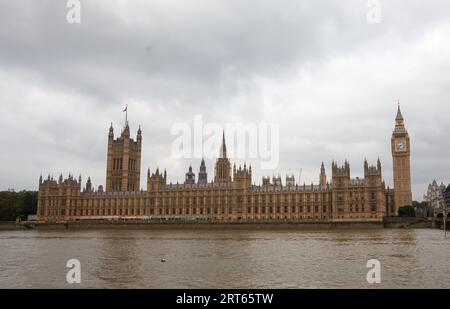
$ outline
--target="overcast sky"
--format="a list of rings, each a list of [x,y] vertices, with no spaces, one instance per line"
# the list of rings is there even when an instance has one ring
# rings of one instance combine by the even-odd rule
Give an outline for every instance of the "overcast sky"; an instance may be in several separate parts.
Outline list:
[[[0,163],[0,189],[37,189],[39,174],[82,174],[84,182],[90,175],[95,186],[105,183],[107,131],[112,120],[117,134],[124,123],[123,107],[128,104],[131,131],[134,136],[140,123],[143,131],[141,186],[145,189],[146,169],[167,168],[169,181],[181,182],[190,163],[197,173],[200,158],[178,159],[171,154],[171,146],[175,138],[170,131],[175,122],[184,122],[192,126],[195,115],[201,115],[204,123],[214,123],[224,126],[228,123],[279,123],[279,166],[274,170],[260,170],[257,160],[252,160],[254,181],[259,184],[263,175],[294,173],[297,179],[302,168],[301,183],[317,183],[320,164],[324,161],[329,177],[332,160],[350,160],[352,177],[363,177],[363,161],[365,157],[374,165],[380,156],[385,182],[392,186],[392,162],[390,144],[398,98],[411,137],[413,196],[421,200],[427,185],[434,179],[448,183],[450,168],[450,1],[381,0],[381,23],[367,23],[367,0],[301,1],[211,0],[117,1],[107,0],[81,1],[81,24],[68,24],[66,0],[0,0],[0,7]],[[214,159],[207,159],[208,178],[212,180]],[[235,158],[232,162],[249,162],[249,158]]]

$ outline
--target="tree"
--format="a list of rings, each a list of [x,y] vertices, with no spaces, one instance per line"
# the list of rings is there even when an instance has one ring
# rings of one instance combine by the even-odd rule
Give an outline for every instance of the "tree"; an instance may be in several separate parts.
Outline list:
[[[33,191],[24,191],[16,192],[11,190],[9,191],[0,191],[0,221],[15,221],[18,216],[23,220],[26,220],[27,216],[31,214],[36,214],[37,208],[37,192]]]
[[[402,217],[415,217],[415,210],[413,206],[408,205],[399,208],[399,216]]]

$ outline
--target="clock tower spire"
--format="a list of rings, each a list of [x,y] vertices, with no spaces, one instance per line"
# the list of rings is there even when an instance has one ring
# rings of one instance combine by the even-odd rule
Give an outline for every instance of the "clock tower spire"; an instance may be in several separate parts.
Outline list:
[[[390,210],[394,215],[398,215],[398,209],[403,206],[412,206],[411,174],[410,163],[410,140],[409,135],[404,125],[404,119],[400,109],[400,103],[398,106],[397,115],[395,119],[395,127],[391,139],[391,148],[393,160],[393,170],[394,192],[394,209]]]

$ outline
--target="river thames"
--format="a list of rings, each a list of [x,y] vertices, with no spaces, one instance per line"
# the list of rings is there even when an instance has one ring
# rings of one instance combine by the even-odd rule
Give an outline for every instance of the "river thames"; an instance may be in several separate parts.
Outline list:
[[[450,288],[450,239],[444,240],[443,231],[435,229],[392,229],[303,231],[280,230],[88,230],[46,231],[40,230],[18,231],[0,231],[0,288]],[[66,264],[69,259],[78,259],[81,264],[81,284],[68,284],[66,280]],[[369,269],[365,266],[369,259],[378,259],[381,264],[381,284],[369,284],[365,278]]]

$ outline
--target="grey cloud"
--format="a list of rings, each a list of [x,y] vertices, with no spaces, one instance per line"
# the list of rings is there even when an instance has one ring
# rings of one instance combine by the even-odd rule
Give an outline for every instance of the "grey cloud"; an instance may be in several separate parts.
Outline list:
[[[149,95],[166,98],[173,97],[175,89],[179,97],[188,103],[199,104],[198,96],[203,96],[208,102],[218,97],[232,97],[237,90],[234,82],[235,78],[245,79],[258,74],[281,78],[296,71],[299,65],[313,61],[318,61],[358,45],[380,34],[370,30],[364,20],[364,6],[353,1],[339,4],[333,1],[326,1],[311,6],[294,1],[279,1],[276,6],[270,1],[190,1],[176,2],[176,10],[170,5],[165,6],[156,1],[135,3],[147,20],[134,22],[130,12],[115,10],[111,1],[82,1],[82,24],[70,25],[65,20],[66,9],[63,1],[46,1],[33,3],[7,2],[0,19],[7,27],[3,27],[1,55],[5,65],[25,67],[39,72],[51,83],[60,83],[89,95],[97,96],[109,102],[133,95]]]

